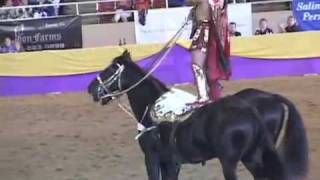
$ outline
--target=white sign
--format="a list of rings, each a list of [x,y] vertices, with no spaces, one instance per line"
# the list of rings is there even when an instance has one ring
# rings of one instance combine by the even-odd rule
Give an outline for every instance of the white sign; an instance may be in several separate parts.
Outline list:
[[[237,31],[239,31],[242,35],[243,36],[250,36],[253,34],[252,31],[252,8],[251,3],[242,3],[240,4],[229,4],[228,7],[228,22],[235,22],[237,25]]]
[[[138,15],[135,11],[135,23],[136,41],[138,44],[147,43],[165,43],[169,41],[176,33],[182,26],[186,21],[191,7],[184,7],[180,8],[160,9],[155,9],[149,10],[146,16],[146,22],[145,27],[141,25],[138,20]],[[190,35],[192,26],[190,22],[190,24],[186,26],[181,38],[188,39]]]
[[[185,23],[191,8],[192,7],[179,7],[181,8],[159,9],[153,9],[149,10],[146,16],[146,22],[145,26],[141,25],[138,20],[138,14],[139,13],[135,12],[135,28],[136,40],[137,44],[154,43],[164,43],[168,42],[181,27]],[[229,22],[236,22],[237,26],[237,30],[244,36],[248,36],[252,35],[252,18],[251,3],[246,3],[244,4],[228,4],[228,10]],[[183,39],[189,39],[191,31],[192,25],[190,21],[190,24],[186,26],[181,37]]]

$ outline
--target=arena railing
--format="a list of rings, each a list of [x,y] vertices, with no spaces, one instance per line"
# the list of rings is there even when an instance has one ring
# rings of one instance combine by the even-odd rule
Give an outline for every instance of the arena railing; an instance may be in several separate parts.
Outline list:
[[[114,14],[117,12],[115,11],[102,12],[82,13],[80,11],[80,6],[87,5],[92,5],[94,4],[96,8],[97,11],[100,2],[101,3],[106,3],[126,1],[127,0],[101,0],[97,1],[91,1],[75,2],[59,3],[55,4],[51,4],[31,5],[16,6],[6,7],[1,7],[0,9],[1,11],[10,10],[30,9],[37,8],[53,7],[60,6],[58,7],[67,6],[74,6],[75,8],[75,13],[66,15],[68,16],[70,15],[89,16],[96,16],[103,15]],[[30,17],[32,18],[25,18],[5,19],[1,19],[0,22],[12,21],[23,20],[36,19],[40,19],[44,17],[36,18]],[[65,15],[58,15],[56,16],[50,16],[47,18],[54,17],[58,17],[67,16]],[[126,10],[126,12],[134,12],[134,10]],[[167,1],[169,0],[165,0]]]
[[[1,11],[8,10],[13,10],[26,9],[30,8],[30,9],[34,8],[49,7],[53,7],[60,6],[58,7],[67,6],[74,6],[75,8],[75,13],[73,14],[68,14],[68,16],[71,15],[77,15],[86,17],[87,16],[98,16],[105,15],[116,14],[116,11],[101,12],[97,12],[98,7],[100,2],[101,3],[116,2],[127,1],[125,0],[101,0],[97,1],[93,1],[73,2],[64,3],[52,4],[30,5],[17,6],[7,7],[1,7],[0,9]],[[267,0],[251,2],[246,2],[248,0],[244,0],[245,2],[240,2],[243,3],[250,3],[256,5],[264,4],[281,3],[290,3],[293,1],[291,0]],[[80,6],[86,5],[90,5],[91,4],[95,4],[96,10],[96,12],[88,13],[84,13],[80,12]],[[25,18],[7,19],[0,19],[0,22],[13,21],[22,20],[37,19],[41,19],[42,17],[38,18],[34,18],[33,17],[29,18]],[[47,18],[54,17],[62,17],[67,15],[58,15],[56,16],[51,16]],[[166,1],[166,7],[164,8],[169,8],[168,5],[168,0],[164,0]],[[133,12],[136,10],[125,10],[125,12]],[[233,3],[237,3],[236,0],[233,0]]]
[[[254,1],[250,0],[242,0],[242,2],[237,2],[237,0],[232,0],[232,3],[245,3],[258,4],[262,4],[277,3],[288,2],[292,2],[292,0],[252,0]]]

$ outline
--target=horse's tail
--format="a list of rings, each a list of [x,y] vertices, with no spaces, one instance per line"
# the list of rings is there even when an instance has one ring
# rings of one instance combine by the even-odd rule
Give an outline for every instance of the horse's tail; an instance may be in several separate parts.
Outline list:
[[[277,95],[277,97],[281,102],[287,106],[288,113],[286,126],[282,128],[286,128],[284,132],[285,132],[279,148],[280,155],[284,158],[284,162],[286,162],[287,170],[291,179],[303,179],[307,176],[308,170],[309,161],[308,146],[308,142],[306,133],[302,118],[300,114],[292,102],[287,99],[283,96]]]

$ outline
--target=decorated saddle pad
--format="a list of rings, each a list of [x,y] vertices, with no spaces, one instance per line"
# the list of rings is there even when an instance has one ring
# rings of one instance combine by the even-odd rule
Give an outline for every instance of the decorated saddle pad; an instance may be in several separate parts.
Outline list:
[[[187,104],[196,101],[197,97],[190,93],[179,89],[173,88],[172,89],[161,96],[156,100],[155,104],[151,107],[150,111],[150,115],[154,122],[159,123],[165,121],[171,121],[169,122],[178,121],[182,121],[186,119],[190,116],[192,112],[188,106],[187,105]]]

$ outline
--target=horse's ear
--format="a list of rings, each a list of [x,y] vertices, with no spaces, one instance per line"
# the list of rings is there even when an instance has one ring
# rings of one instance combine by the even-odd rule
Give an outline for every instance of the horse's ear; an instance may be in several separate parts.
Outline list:
[[[123,52],[122,56],[125,60],[130,61],[131,61],[131,57],[130,53],[127,49]]]

